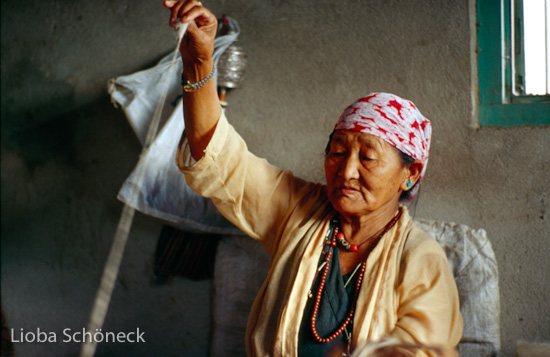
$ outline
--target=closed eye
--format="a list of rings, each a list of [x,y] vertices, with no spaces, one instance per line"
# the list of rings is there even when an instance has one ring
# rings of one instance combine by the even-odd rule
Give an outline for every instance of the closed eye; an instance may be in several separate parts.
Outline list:
[[[329,151],[329,155],[338,156],[342,156],[346,154],[346,150],[342,148],[333,148]]]

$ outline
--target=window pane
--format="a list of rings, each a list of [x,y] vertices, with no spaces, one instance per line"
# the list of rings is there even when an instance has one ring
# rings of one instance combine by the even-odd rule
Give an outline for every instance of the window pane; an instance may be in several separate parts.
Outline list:
[[[524,41],[525,81],[525,94],[530,95],[545,95],[550,93],[549,88],[550,77],[549,68],[550,49],[548,31],[549,14],[550,10],[548,0],[523,0],[523,7]]]

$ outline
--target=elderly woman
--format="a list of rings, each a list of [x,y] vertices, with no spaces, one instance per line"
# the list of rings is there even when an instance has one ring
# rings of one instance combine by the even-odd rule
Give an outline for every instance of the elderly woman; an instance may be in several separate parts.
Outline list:
[[[165,1],[165,6],[171,9],[170,23],[188,22],[189,26],[180,49],[184,66],[183,98],[185,131],[178,149],[177,164],[191,187],[204,197],[211,197],[220,212],[249,236],[259,241],[271,257],[269,272],[251,310],[246,335],[247,354],[251,356],[321,356],[336,351],[348,353],[370,341],[390,339],[406,344],[454,348],[460,340],[462,328],[457,289],[445,255],[438,243],[417,227],[410,218],[406,207],[399,203],[413,198],[426,169],[431,131],[430,123],[411,102],[391,94],[374,93],[360,99],[345,109],[335,126],[327,147],[325,162],[326,186],[301,180],[288,171],[278,169],[250,153],[242,139],[228,122],[221,110],[214,82],[210,79],[214,70],[212,55],[217,24],[215,16],[195,0],[182,1]]]

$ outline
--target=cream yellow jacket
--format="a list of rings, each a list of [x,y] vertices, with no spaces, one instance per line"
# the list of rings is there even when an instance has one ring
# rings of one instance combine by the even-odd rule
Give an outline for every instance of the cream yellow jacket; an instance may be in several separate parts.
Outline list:
[[[268,275],[256,298],[250,313],[246,337],[247,355],[252,356],[295,356],[297,352],[299,328],[330,220],[336,213],[328,201],[325,186],[304,181],[293,176],[291,172],[279,169],[250,153],[245,143],[222,114],[213,137],[202,159],[195,163],[190,156],[187,142],[184,134],[180,143],[176,160],[190,187],[203,196],[210,197],[222,214],[249,236],[261,242],[271,259]],[[397,338],[401,341],[432,346],[455,347],[462,335],[462,318],[460,313],[457,288],[446,257],[438,243],[413,224],[405,207],[401,207],[403,212],[397,224],[385,235],[368,257],[366,271],[357,302],[353,326],[353,347],[385,338]]]

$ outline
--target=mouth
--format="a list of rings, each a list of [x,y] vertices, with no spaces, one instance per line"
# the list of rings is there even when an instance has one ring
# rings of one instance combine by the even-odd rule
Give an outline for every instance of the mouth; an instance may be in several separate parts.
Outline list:
[[[344,186],[339,187],[335,190],[339,193],[344,196],[351,196],[356,194],[360,192],[359,191],[358,189],[351,186],[344,185]]]

